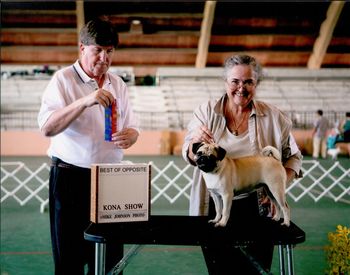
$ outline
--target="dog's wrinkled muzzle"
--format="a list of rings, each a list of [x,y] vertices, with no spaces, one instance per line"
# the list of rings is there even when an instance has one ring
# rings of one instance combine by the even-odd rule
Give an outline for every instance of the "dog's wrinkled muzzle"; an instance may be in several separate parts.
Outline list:
[[[216,158],[213,156],[200,156],[196,161],[198,168],[204,172],[210,172],[214,171],[217,165]]]

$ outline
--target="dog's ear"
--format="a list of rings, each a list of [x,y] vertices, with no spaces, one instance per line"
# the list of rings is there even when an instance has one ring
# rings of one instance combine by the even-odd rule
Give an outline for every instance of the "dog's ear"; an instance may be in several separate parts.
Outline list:
[[[219,161],[223,160],[226,154],[226,150],[223,148],[219,146],[218,149],[217,154],[218,152],[217,158],[218,156],[218,160],[221,160]]]
[[[193,143],[192,146],[192,151],[195,155],[198,150],[203,144],[202,142],[196,142],[198,143]]]

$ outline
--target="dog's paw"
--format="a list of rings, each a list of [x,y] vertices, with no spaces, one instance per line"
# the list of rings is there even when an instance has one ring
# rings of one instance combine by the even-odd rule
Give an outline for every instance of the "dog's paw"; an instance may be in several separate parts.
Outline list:
[[[217,214],[214,219],[210,220],[209,219],[209,223],[216,223],[220,221],[221,217],[222,216]]]
[[[284,225],[288,227],[290,226],[290,221],[285,221],[280,225]]]
[[[272,219],[275,221],[279,221],[281,218],[281,217],[280,213],[275,213],[277,214],[273,215]]]
[[[215,223],[215,227],[225,227],[227,223],[227,219],[221,219],[221,220]]]

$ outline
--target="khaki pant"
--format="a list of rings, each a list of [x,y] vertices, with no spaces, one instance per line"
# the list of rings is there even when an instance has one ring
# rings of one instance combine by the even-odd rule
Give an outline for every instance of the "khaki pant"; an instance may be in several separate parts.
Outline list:
[[[313,139],[313,158],[318,158],[320,154],[320,150],[321,152],[321,157],[325,159],[327,155],[327,149],[326,138],[316,137],[316,135]]]

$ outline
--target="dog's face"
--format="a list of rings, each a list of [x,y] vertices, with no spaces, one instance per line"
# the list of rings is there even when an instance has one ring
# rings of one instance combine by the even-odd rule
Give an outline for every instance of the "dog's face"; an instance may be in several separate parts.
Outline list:
[[[216,144],[209,144],[205,143],[201,142],[203,143],[194,143],[192,147],[192,151],[195,155],[194,159],[199,169],[203,171],[204,172],[213,172],[217,167],[218,160],[219,161],[220,161],[224,158],[226,154],[226,150],[222,148]]]

